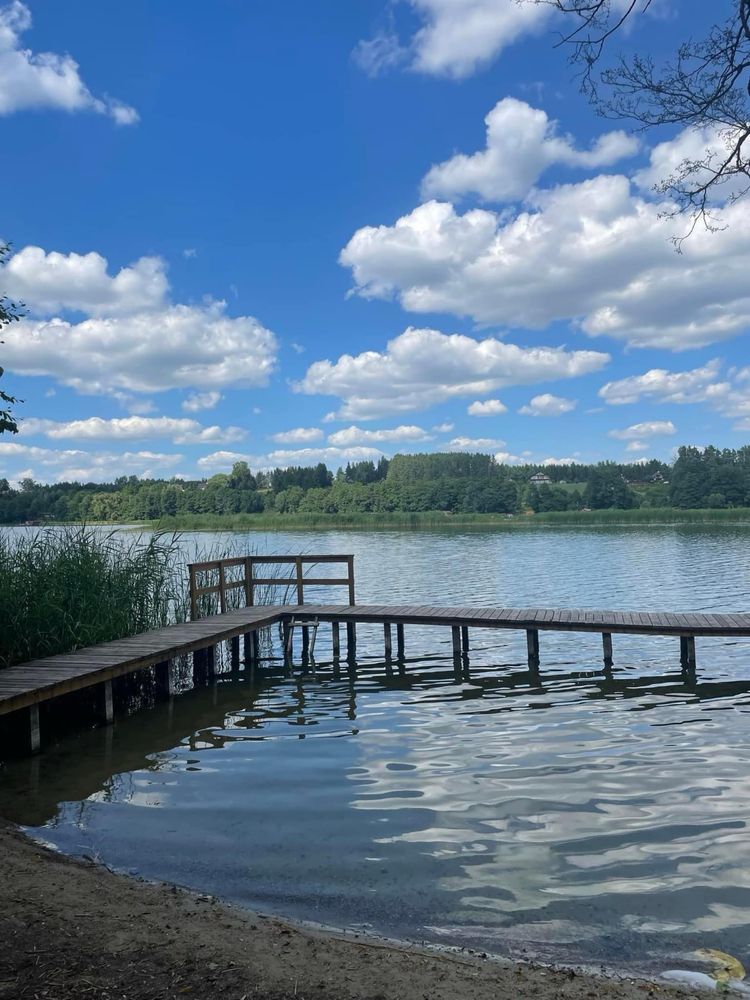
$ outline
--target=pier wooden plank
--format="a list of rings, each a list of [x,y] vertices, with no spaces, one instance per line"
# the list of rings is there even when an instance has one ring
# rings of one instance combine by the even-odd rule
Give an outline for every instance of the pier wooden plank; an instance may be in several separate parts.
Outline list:
[[[44,658],[0,671],[0,716],[60,695],[95,685],[217,644],[297,616],[325,621],[370,624],[423,624],[450,627],[472,627],[577,631],[585,632],[732,637],[750,637],[750,613],[721,613],[596,610],[592,609],[479,607],[419,605],[358,605],[306,604],[243,607],[194,621],[172,625],[143,634]]]

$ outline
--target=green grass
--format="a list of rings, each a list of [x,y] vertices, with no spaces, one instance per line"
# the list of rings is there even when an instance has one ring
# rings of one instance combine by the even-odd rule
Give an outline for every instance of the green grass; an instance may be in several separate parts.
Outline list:
[[[155,525],[164,530],[219,531],[334,529],[420,528],[490,526],[511,529],[556,524],[586,526],[628,524],[750,523],[750,508],[683,510],[672,508],[639,508],[632,510],[571,511],[509,516],[502,514],[484,514],[433,512],[405,513],[401,512],[320,514],[245,514],[227,515],[207,514],[185,515],[162,519]]]

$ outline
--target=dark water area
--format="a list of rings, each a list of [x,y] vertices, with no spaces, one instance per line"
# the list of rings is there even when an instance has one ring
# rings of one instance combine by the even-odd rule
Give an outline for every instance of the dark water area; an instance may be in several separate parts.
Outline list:
[[[694,964],[697,948],[719,948],[747,961],[750,936],[750,641],[699,640],[696,676],[681,673],[676,639],[615,636],[615,667],[605,672],[599,636],[542,632],[540,671],[528,671],[524,633],[472,629],[469,660],[454,665],[448,629],[413,627],[406,630],[406,664],[383,663],[382,630],[360,627],[356,668],[330,664],[330,629],[321,625],[316,666],[285,674],[276,661],[240,680],[227,677],[100,729],[64,737],[35,759],[9,763],[0,772],[0,814],[26,825],[33,834],[71,854],[92,856],[125,871],[187,885],[268,912],[410,939],[463,945],[509,956],[652,971]],[[247,539],[267,551],[355,552],[358,600],[379,603],[569,606],[649,610],[742,611],[750,604],[750,532],[742,528],[548,529],[521,533],[348,532],[286,533]],[[185,535],[188,552],[198,539]]]

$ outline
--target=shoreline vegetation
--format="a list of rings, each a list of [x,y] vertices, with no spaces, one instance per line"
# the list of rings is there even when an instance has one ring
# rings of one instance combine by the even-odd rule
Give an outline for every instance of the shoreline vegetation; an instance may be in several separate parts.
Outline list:
[[[353,930],[339,933],[308,927],[227,905],[214,898],[165,884],[145,882],[114,873],[104,865],[74,859],[53,852],[23,835],[18,829],[0,819],[0,846],[5,864],[0,885],[0,1000],[30,1000],[41,997],[72,1000],[91,995],[104,1000],[175,1000],[184,996],[220,1000],[437,1000],[607,1000],[673,1000],[686,994],[678,987],[631,978],[614,977],[524,963],[504,962],[466,951],[446,951],[382,940]]]
[[[187,518],[258,516],[270,519],[292,517],[302,524],[334,514],[340,523],[377,523],[387,517],[408,524],[449,516],[469,522],[475,517],[514,518],[530,516],[569,515],[574,523],[579,516],[636,517],[629,512],[648,511],[645,520],[665,521],[664,509],[686,512],[715,511],[717,516],[739,517],[732,511],[750,507],[750,445],[737,449],[680,447],[672,465],[656,460],[629,463],[504,465],[493,455],[463,452],[412,454],[357,462],[333,472],[324,464],[251,471],[246,461],[235,461],[230,473],[217,473],[205,479],[144,480],[123,476],[110,483],[64,482],[44,485],[27,478],[14,485],[0,478],[0,524],[82,523],[99,522],[114,524],[165,520],[165,524],[196,524]]]
[[[445,511],[360,513],[354,514],[197,514],[179,515],[141,522],[140,526],[166,531],[234,531],[275,530],[423,528],[427,529],[476,528],[491,527],[500,529],[517,530],[542,526],[602,527],[699,524],[750,525],[750,506],[726,509],[705,509],[647,508],[531,513],[513,516],[493,513],[453,514]]]

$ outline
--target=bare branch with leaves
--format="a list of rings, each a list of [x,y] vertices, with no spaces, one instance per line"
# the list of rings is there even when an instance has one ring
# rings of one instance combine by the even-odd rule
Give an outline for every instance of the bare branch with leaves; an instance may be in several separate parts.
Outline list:
[[[713,211],[719,204],[731,204],[750,193],[750,0],[726,0],[727,18],[711,27],[704,36],[683,41],[669,61],[658,65],[650,55],[619,56],[613,65],[601,67],[605,51],[613,36],[627,24],[647,13],[653,0],[532,0],[552,6],[573,24],[561,33],[558,44],[569,47],[571,62],[580,69],[581,88],[604,117],[631,120],[644,130],[669,125],[692,130],[705,139],[705,150],[685,157],[656,187],[657,192],[669,196],[675,206],[672,213],[692,216],[691,230],[699,220],[710,229],[718,227]]]
[[[13,414],[11,407],[21,401],[16,397],[7,393],[0,389],[0,433],[18,433],[17,421]],[[23,314],[23,304],[15,302],[5,296],[0,296],[0,329],[20,319]],[[0,265],[4,264],[11,252],[11,246],[7,244],[0,244]],[[4,369],[0,365],[0,377],[4,376]]]

